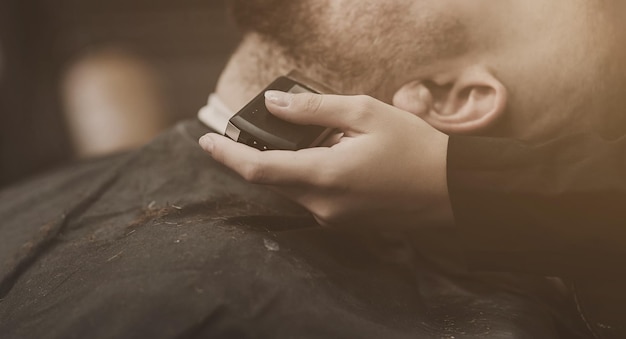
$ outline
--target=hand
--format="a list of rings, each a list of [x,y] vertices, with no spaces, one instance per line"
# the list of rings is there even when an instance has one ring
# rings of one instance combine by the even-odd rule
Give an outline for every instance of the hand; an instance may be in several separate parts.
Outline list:
[[[291,94],[269,90],[266,94],[266,106],[275,116],[294,123],[318,125],[339,129],[343,134],[329,147],[319,147],[295,151],[266,151],[262,152],[217,134],[207,134],[200,139],[200,144],[213,158],[234,170],[249,182],[269,185],[306,208],[324,225],[355,223],[366,226],[411,226],[426,223],[448,224],[453,222],[446,180],[446,163],[448,136],[438,131],[416,116],[366,96],[346,96],[306,94]]]

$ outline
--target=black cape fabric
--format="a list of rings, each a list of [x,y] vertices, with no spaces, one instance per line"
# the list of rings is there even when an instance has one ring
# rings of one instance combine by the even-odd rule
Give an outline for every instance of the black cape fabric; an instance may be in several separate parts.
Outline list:
[[[572,338],[585,333],[577,327],[577,314],[560,301],[543,279],[503,275],[493,279],[444,270],[432,264],[407,242],[392,235],[318,227],[307,213],[262,187],[247,184],[208,157],[197,145],[197,138],[207,131],[198,121],[183,122],[142,149],[132,153],[80,164],[0,192],[0,338],[447,338]]]
[[[560,276],[568,279],[576,292],[580,308],[589,325],[601,338],[626,338],[626,226],[626,137],[611,140],[590,134],[576,134],[536,145],[506,139],[454,136],[450,138],[448,152],[448,179],[450,194],[458,228],[463,235],[466,261],[476,270],[511,271]]]

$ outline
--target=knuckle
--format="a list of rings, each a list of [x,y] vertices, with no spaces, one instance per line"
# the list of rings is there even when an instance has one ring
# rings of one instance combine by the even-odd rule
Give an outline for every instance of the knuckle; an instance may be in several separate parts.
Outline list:
[[[375,102],[373,98],[369,96],[365,95],[359,95],[354,98],[355,102],[354,105],[353,116],[355,120],[364,120],[370,117],[374,107],[373,107]]]
[[[355,101],[355,105],[359,111],[367,111],[371,109],[373,105],[373,98],[367,95],[356,95],[354,99]]]
[[[321,223],[328,225],[334,224],[338,217],[336,209],[335,209],[332,204],[325,203],[327,204],[322,204],[316,207],[314,211],[312,211],[318,221],[321,221]]]
[[[322,226],[327,227],[332,225],[326,221],[327,220],[322,219],[316,215],[314,214],[313,213],[314,218],[319,225]]]
[[[246,165],[241,173],[244,179],[249,182],[254,183],[261,183],[264,178],[264,171],[265,173],[264,167],[261,162],[257,158]]]
[[[320,95],[313,94],[307,93],[304,97],[302,102],[303,108],[306,112],[314,113],[318,111],[322,103],[323,97]]]

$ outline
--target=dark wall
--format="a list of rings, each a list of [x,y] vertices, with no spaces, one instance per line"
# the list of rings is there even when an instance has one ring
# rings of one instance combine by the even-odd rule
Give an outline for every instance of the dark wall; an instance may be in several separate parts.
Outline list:
[[[146,58],[156,69],[164,80],[167,106],[172,121],[193,117],[203,104],[225,62],[236,45],[239,37],[225,10],[225,0],[86,0],[0,0],[0,36],[4,57],[4,71],[0,83],[0,187],[42,171],[71,161],[71,149],[61,111],[59,83],[63,71],[69,63],[83,52],[105,46],[119,46],[126,47]]]

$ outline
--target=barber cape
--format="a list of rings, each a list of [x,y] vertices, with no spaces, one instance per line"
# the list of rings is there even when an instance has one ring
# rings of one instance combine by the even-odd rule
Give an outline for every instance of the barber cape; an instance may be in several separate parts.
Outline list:
[[[542,295],[549,291],[541,279],[508,275],[477,276],[458,271],[448,271],[430,262],[402,235],[358,230],[358,224],[348,228],[321,228],[307,212],[260,186],[248,184],[205,154],[196,143],[199,137],[210,130],[199,121],[183,121],[138,151],[76,164],[0,192],[0,337],[4,339],[31,338],[411,338],[584,338],[585,331],[578,328],[576,315],[566,304],[548,302]]]

